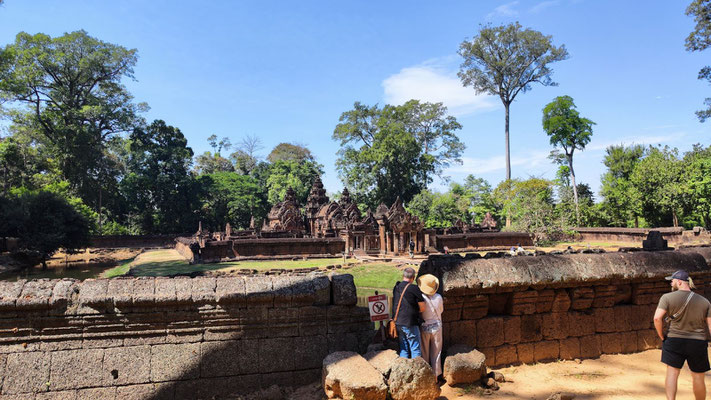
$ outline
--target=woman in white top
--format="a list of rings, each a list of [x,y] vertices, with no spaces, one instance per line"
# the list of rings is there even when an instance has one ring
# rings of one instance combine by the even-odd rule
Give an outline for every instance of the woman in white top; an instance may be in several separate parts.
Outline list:
[[[441,317],[443,310],[443,300],[441,295],[437,293],[439,282],[438,278],[430,274],[418,277],[417,282],[425,301],[425,309],[422,315],[424,321],[420,327],[421,333],[421,343],[422,357],[429,363],[437,377],[442,374],[442,370],[441,355],[443,342],[442,337],[442,322]]]

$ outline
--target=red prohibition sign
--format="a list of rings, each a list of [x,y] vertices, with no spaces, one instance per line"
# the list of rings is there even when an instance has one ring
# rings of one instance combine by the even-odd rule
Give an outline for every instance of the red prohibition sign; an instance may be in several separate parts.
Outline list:
[[[375,314],[383,314],[385,310],[385,306],[384,303],[380,302],[376,302],[374,303],[373,304],[372,309]]]

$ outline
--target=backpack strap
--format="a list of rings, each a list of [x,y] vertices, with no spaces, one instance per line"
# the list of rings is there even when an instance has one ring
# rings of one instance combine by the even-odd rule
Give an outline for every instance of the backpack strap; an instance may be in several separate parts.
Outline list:
[[[407,289],[411,284],[413,282],[408,282],[408,283],[405,287],[402,292],[397,306],[395,315],[393,319],[395,321],[397,321],[397,317],[399,313],[401,303],[405,293]]]
[[[691,290],[684,304],[680,310],[676,312],[672,317],[671,315],[671,319],[674,320],[680,316],[685,310],[690,301],[694,294]]]

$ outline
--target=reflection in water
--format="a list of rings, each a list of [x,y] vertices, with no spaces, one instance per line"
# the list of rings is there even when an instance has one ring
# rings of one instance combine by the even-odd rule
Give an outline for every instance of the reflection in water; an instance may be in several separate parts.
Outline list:
[[[50,267],[46,270],[42,270],[41,266],[37,266],[16,271],[0,273],[0,280],[9,281],[16,281],[20,279],[41,279],[46,278],[51,279],[72,278],[82,280],[99,277],[103,272],[116,266],[116,263],[95,263],[93,264],[88,264],[74,265],[67,267],[56,266]]]

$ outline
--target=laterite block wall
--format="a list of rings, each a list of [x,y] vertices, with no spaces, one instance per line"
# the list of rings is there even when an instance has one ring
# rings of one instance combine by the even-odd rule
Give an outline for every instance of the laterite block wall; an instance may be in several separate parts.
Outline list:
[[[560,359],[594,358],[604,354],[631,353],[661,346],[651,323],[660,296],[671,289],[664,277],[681,268],[689,271],[698,287],[697,294],[711,296],[711,269],[701,254],[688,249],[683,252],[671,251],[622,253],[525,256],[487,259],[462,258],[458,256],[432,257],[421,266],[419,274],[432,273],[440,278],[446,308],[443,316],[445,348],[452,344],[468,344],[483,352],[490,367]]]
[[[76,281],[72,280],[0,281],[0,399],[192,399],[250,393],[275,385],[285,386],[302,385],[320,379],[322,359],[330,352],[340,350],[364,351],[374,331],[366,309],[356,307],[355,287],[350,275],[333,276],[310,275],[304,276],[251,277],[145,278]]]

